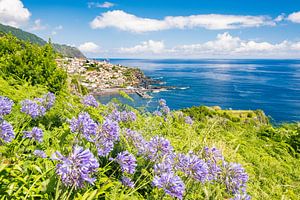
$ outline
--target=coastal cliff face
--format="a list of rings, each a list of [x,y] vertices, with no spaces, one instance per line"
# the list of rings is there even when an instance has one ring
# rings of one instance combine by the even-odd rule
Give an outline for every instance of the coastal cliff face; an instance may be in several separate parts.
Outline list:
[[[102,92],[108,89],[124,88],[129,87],[137,87],[142,81],[146,77],[140,69],[132,68],[127,67],[119,65],[114,65],[105,61],[98,61],[85,59],[71,58],[63,58],[61,59],[56,59],[57,64],[68,72],[69,76],[77,77],[79,83],[83,86],[87,88],[89,92],[96,93]]]

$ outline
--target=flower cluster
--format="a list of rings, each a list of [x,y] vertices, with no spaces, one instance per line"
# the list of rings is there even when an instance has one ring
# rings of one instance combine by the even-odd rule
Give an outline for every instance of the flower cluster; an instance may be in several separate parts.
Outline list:
[[[45,115],[46,109],[44,106],[40,105],[35,101],[29,100],[28,99],[21,102],[22,107],[21,108],[21,112],[25,113],[29,115],[34,119],[38,117],[43,116]]]
[[[162,99],[159,100],[159,105],[157,110],[153,112],[153,114],[158,116],[167,115],[170,113],[170,108],[167,106],[166,101],[167,100]]]
[[[138,151],[138,154],[143,155],[141,154],[146,154],[148,148],[148,143],[143,137],[141,134],[135,131],[128,129],[125,130],[124,135],[127,141],[133,145]]]
[[[14,138],[15,136],[12,125],[6,121],[4,120],[0,122],[0,138],[6,142],[11,142]]]
[[[135,113],[131,111],[127,112],[128,111],[122,111],[120,117],[121,115],[121,121],[124,122],[135,121],[136,119],[136,115]]]
[[[130,188],[134,188],[134,182],[129,178],[125,176],[123,176],[121,180],[121,183],[125,186],[126,186]]]
[[[83,97],[82,102],[83,104],[87,106],[98,107],[99,105],[97,101],[94,97],[93,95],[87,95]]]
[[[181,154],[178,155],[178,162],[176,168],[181,171],[185,173],[188,176],[186,177],[190,177],[198,181],[203,183],[207,180],[208,174],[208,167],[205,161],[201,159],[192,152],[189,152],[187,155]]]
[[[128,111],[123,111],[121,112],[116,109],[114,109],[107,117],[108,119],[118,122],[126,122],[135,121],[136,119],[136,115],[135,113],[131,111],[127,112]]]
[[[70,122],[70,128],[73,133],[77,132],[78,133],[82,134],[88,141],[93,141],[93,137],[95,136],[97,132],[98,126],[91,118],[89,114],[85,112],[81,113],[80,113],[77,119],[76,118],[72,118],[72,119]]]
[[[39,142],[42,142],[43,140],[43,133],[42,129],[41,129],[37,127],[33,127],[31,131],[24,131],[24,138],[28,138],[33,139]]]
[[[194,122],[190,116],[187,116],[183,119],[185,119],[185,123],[190,124],[188,125],[192,125]]]
[[[46,94],[41,98],[35,98],[35,100],[41,103],[41,105],[45,107],[46,109],[47,110],[48,110],[53,107],[56,98],[54,94],[50,92],[49,92]]]
[[[225,166],[224,172],[225,174],[223,178],[223,182],[224,182],[228,191],[233,193],[234,194],[244,194],[246,191],[246,184],[248,180],[248,176],[244,169],[240,164],[234,163],[230,163],[224,162],[224,168]]]
[[[14,104],[14,102],[8,98],[6,97],[0,96],[0,117],[6,115],[10,114],[12,107]]]
[[[118,123],[109,119],[106,119],[102,125],[102,126],[101,130],[97,133],[95,137],[94,142],[97,148],[99,157],[100,156],[106,156],[113,150],[114,144],[115,142],[119,140],[119,129]]]
[[[220,161],[222,165],[223,161],[224,163],[224,158],[219,150],[214,147],[210,148],[208,147],[204,147],[202,154],[203,159],[206,161],[208,168],[209,173],[208,178],[210,180],[216,180],[218,179],[220,175],[222,170],[220,166],[218,165]]]
[[[185,186],[181,178],[173,173],[163,173],[159,176],[156,175],[153,180],[153,185],[164,190],[166,194],[168,194],[173,197],[175,197],[179,199],[182,199],[184,194],[185,188]]]
[[[35,150],[33,153],[35,156],[43,158],[46,158],[47,156],[45,152],[41,150]]]
[[[147,153],[150,160],[154,162],[159,160],[163,158],[163,156],[170,154],[173,152],[173,148],[169,141],[162,137],[156,136],[152,138],[151,139],[148,143],[148,151]]]
[[[94,156],[90,151],[89,149],[84,150],[83,147],[78,146],[74,146],[73,151],[69,156],[65,157],[60,153],[56,152],[52,155],[52,159],[60,161],[58,165],[57,163],[56,170],[56,172],[61,178],[64,185],[69,186],[75,186],[75,188],[81,188],[83,187],[85,182],[92,184],[93,184],[95,180],[96,179],[91,177],[92,174],[96,172],[99,167],[99,164],[97,160]]]
[[[136,166],[137,166],[135,157],[127,151],[122,151],[124,152],[120,152],[117,156],[115,160],[121,166],[122,172],[128,173],[129,174],[133,174],[135,171]]]

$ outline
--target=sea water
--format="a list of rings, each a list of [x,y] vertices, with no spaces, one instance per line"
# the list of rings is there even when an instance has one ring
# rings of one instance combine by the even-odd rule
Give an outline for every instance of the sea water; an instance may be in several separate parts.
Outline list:
[[[113,59],[109,61],[114,64],[120,64],[125,66],[138,67],[142,69],[146,75],[164,82],[168,86],[176,86],[177,89],[159,92],[160,93],[151,93],[152,99],[143,99],[135,94],[130,94],[134,101],[133,103],[117,95],[103,96],[97,98],[103,103],[107,103],[113,98],[117,98],[124,103],[128,103],[136,107],[142,107],[147,110],[152,111],[157,108],[157,101],[161,98],[166,99],[168,106],[172,109],[178,109],[201,105],[212,106],[218,105],[223,109],[233,109],[252,110],[261,109],[276,122],[287,122],[300,121],[300,60],[231,60],[203,60],[190,60],[176,59],[154,60],[130,59]]]

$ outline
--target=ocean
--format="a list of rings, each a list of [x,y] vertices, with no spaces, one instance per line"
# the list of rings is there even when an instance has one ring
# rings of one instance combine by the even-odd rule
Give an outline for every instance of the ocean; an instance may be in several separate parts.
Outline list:
[[[276,123],[300,121],[300,60],[245,60],[241,59],[237,60],[228,59],[222,60],[193,60],[173,59],[153,60],[131,59],[111,59],[110,62],[114,64],[120,64],[125,66],[138,67],[142,69],[146,75],[164,82],[168,86],[176,86],[177,89],[159,92],[160,93],[151,93],[152,99],[143,99],[134,93],[130,95],[135,101],[131,102],[122,98],[118,95],[102,96],[97,98],[103,103],[107,103],[113,98],[117,98],[124,103],[128,103],[136,107],[142,107],[147,110],[152,111],[157,108],[157,101],[161,98],[166,99],[168,106],[172,109],[178,109],[201,105],[212,106],[218,105],[223,109],[233,109],[252,110],[261,109]]]

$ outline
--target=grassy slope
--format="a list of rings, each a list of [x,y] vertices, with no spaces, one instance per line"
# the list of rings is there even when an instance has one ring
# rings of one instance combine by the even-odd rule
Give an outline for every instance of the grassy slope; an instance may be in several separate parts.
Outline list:
[[[215,146],[221,150],[228,161],[241,163],[249,174],[250,178],[248,189],[249,194],[255,199],[299,199],[300,189],[299,183],[300,173],[300,160],[296,158],[293,154],[292,148],[285,142],[275,141],[264,133],[275,132],[283,134],[288,134],[295,133],[297,129],[296,125],[288,126],[288,128],[281,127],[275,128],[270,125],[261,123],[256,120],[254,115],[249,121],[234,122],[226,117],[201,109],[194,108],[183,111],[190,114],[195,118],[199,118],[192,127],[184,123],[177,118],[169,118],[165,121],[160,117],[156,117],[144,114],[138,116],[137,122],[130,124],[130,128],[141,131],[148,138],[154,135],[162,135],[169,139],[177,150],[186,152],[191,149],[196,151],[201,149],[205,146]],[[48,122],[53,122],[58,119],[70,118],[78,113],[80,109],[79,99],[68,95],[68,93],[64,93],[58,97],[56,105],[41,123],[45,126],[49,135],[55,134],[66,129],[60,126],[60,119],[56,125]],[[41,87],[34,87],[27,85],[19,86],[0,79],[0,94],[9,97],[14,100],[16,104],[20,101],[26,98],[31,98],[42,95],[46,90]],[[205,186],[197,186],[187,199],[202,199],[205,195]],[[122,198],[126,199],[128,196],[121,194],[116,185],[115,189],[106,192],[107,198],[117,196],[124,195]],[[20,121],[20,116],[16,114],[8,120],[17,125]],[[32,184],[32,180],[26,174],[20,175],[27,183],[28,187]],[[97,110],[90,110],[93,116],[101,120],[101,116]],[[22,161],[18,161],[14,164],[25,170],[22,165]],[[214,194],[215,198],[225,199],[219,194]],[[12,192],[16,192],[18,188],[12,187]],[[106,107],[101,106],[99,110],[106,110]],[[66,105],[66,101],[74,106]],[[18,113],[18,109],[13,112]],[[15,180],[13,176],[10,180]],[[220,113],[224,111],[217,111]],[[140,196],[136,194],[135,197]]]

